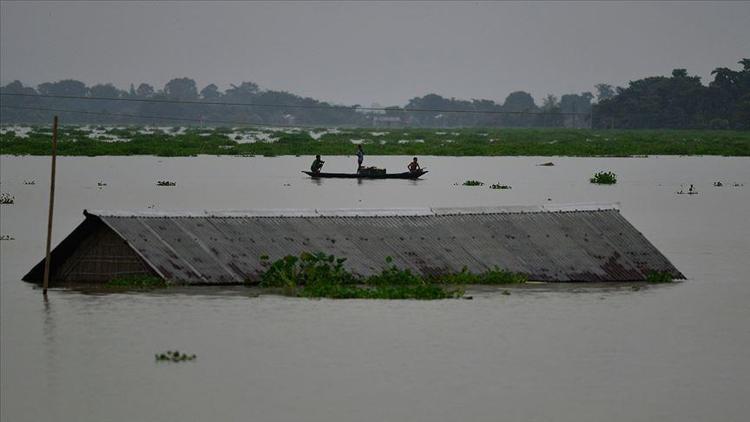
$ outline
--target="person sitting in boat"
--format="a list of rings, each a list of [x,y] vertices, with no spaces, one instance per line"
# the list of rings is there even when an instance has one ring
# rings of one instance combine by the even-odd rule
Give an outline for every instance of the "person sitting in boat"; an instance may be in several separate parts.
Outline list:
[[[409,172],[414,173],[419,172],[421,169],[419,163],[418,165],[418,161],[417,157],[414,157],[412,162],[409,163],[408,168]]]
[[[316,174],[320,172],[321,168],[323,167],[324,161],[322,160],[320,155],[316,155],[316,157],[314,161],[311,166],[311,172]]]
[[[358,163],[357,172],[359,173],[362,168],[363,158],[364,160],[364,155],[363,148],[361,144],[358,145],[357,154],[357,159]]]

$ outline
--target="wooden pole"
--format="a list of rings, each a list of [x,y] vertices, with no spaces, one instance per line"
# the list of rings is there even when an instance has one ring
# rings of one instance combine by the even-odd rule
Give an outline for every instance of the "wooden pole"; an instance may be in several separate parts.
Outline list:
[[[48,218],[45,265],[44,269],[43,284],[43,294],[46,298],[49,282],[50,270],[51,246],[51,242],[53,218],[54,201],[55,185],[56,165],[57,136],[58,122],[58,116],[54,116],[52,134],[52,150],[51,173],[50,194]]]

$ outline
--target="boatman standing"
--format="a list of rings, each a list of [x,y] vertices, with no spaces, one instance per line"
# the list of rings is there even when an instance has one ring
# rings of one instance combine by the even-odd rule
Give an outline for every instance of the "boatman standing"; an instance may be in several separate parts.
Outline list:
[[[357,154],[357,158],[358,162],[357,173],[359,173],[362,167],[364,156],[364,154],[363,149],[361,144],[358,145]]]

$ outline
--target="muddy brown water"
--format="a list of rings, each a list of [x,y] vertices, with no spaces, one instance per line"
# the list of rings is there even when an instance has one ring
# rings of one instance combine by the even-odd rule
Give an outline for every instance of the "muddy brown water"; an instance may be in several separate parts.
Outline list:
[[[512,290],[510,297],[490,288],[472,290],[473,300],[416,301],[310,300],[255,295],[243,289],[178,289],[165,292],[102,294],[53,289],[45,303],[39,290],[19,278],[43,256],[50,158],[1,156],[0,190],[15,196],[15,205],[0,205],[0,232],[15,239],[0,241],[0,418],[4,421],[204,421],[208,420],[307,421],[498,421],[745,421],[750,411],[750,162],[747,158],[693,157],[606,158],[475,158],[419,157],[431,172],[422,180],[311,180],[298,172],[309,167],[311,157],[208,157],[178,158],[138,157],[59,158],[54,244],[83,220],[82,209],[148,209],[161,210],[518,205],[547,203],[620,202],[622,213],[688,277],[688,281],[633,290],[630,286],[538,285]],[[193,363],[156,363],[153,354],[175,349],[199,356]],[[411,157],[366,157],[370,163],[395,171],[405,167]],[[592,185],[587,180],[597,170],[613,170],[620,179],[615,186]],[[354,157],[324,157],[327,171],[354,171]],[[485,181],[485,187],[455,186],[468,179]],[[674,194],[693,183],[699,195]],[[489,190],[491,183],[511,184],[511,190]],[[175,187],[157,187],[157,180],[176,181]],[[551,160],[553,167],[536,166]]]

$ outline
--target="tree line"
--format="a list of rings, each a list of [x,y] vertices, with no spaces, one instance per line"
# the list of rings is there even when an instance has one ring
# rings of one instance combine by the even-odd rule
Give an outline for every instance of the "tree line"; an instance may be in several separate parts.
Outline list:
[[[467,100],[444,97],[434,93],[410,99],[405,105],[386,107],[382,110],[369,110],[358,105],[342,106],[287,92],[261,89],[255,82],[243,82],[222,91],[213,83],[199,90],[195,81],[186,77],[172,79],[159,89],[146,83],[133,84],[125,91],[110,83],[88,86],[83,82],[71,79],[42,83],[36,87],[24,86],[19,80],[0,87],[0,93],[25,95],[0,95],[0,104],[6,106],[0,110],[0,123],[48,123],[53,114],[60,114],[69,123],[96,124],[219,124],[348,126],[474,127],[675,128],[750,129],[750,59],[743,59],[739,61],[743,69],[718,68],[711,73],[714,78],[707,86],[702,84],[699,76],[689,76],[685,69],[675,69],[670,77],[660,76],[631,81],[627,87],[614,87],[608,84],[595,85],[595,94],[588,92],[566,94],[558,97],[549,93],[538,105],[531,94],[523,91],[511,92],[502,103],[486,99]],[[45,96],[104,98],[112,100],[91,100],[71,98],[50,98]],[[38,109],[76,110],[90,113],[65,113]],[[254,105],[224,105],[211,103],[254,104]],[[187,119],[177,123],[170,118]]]

